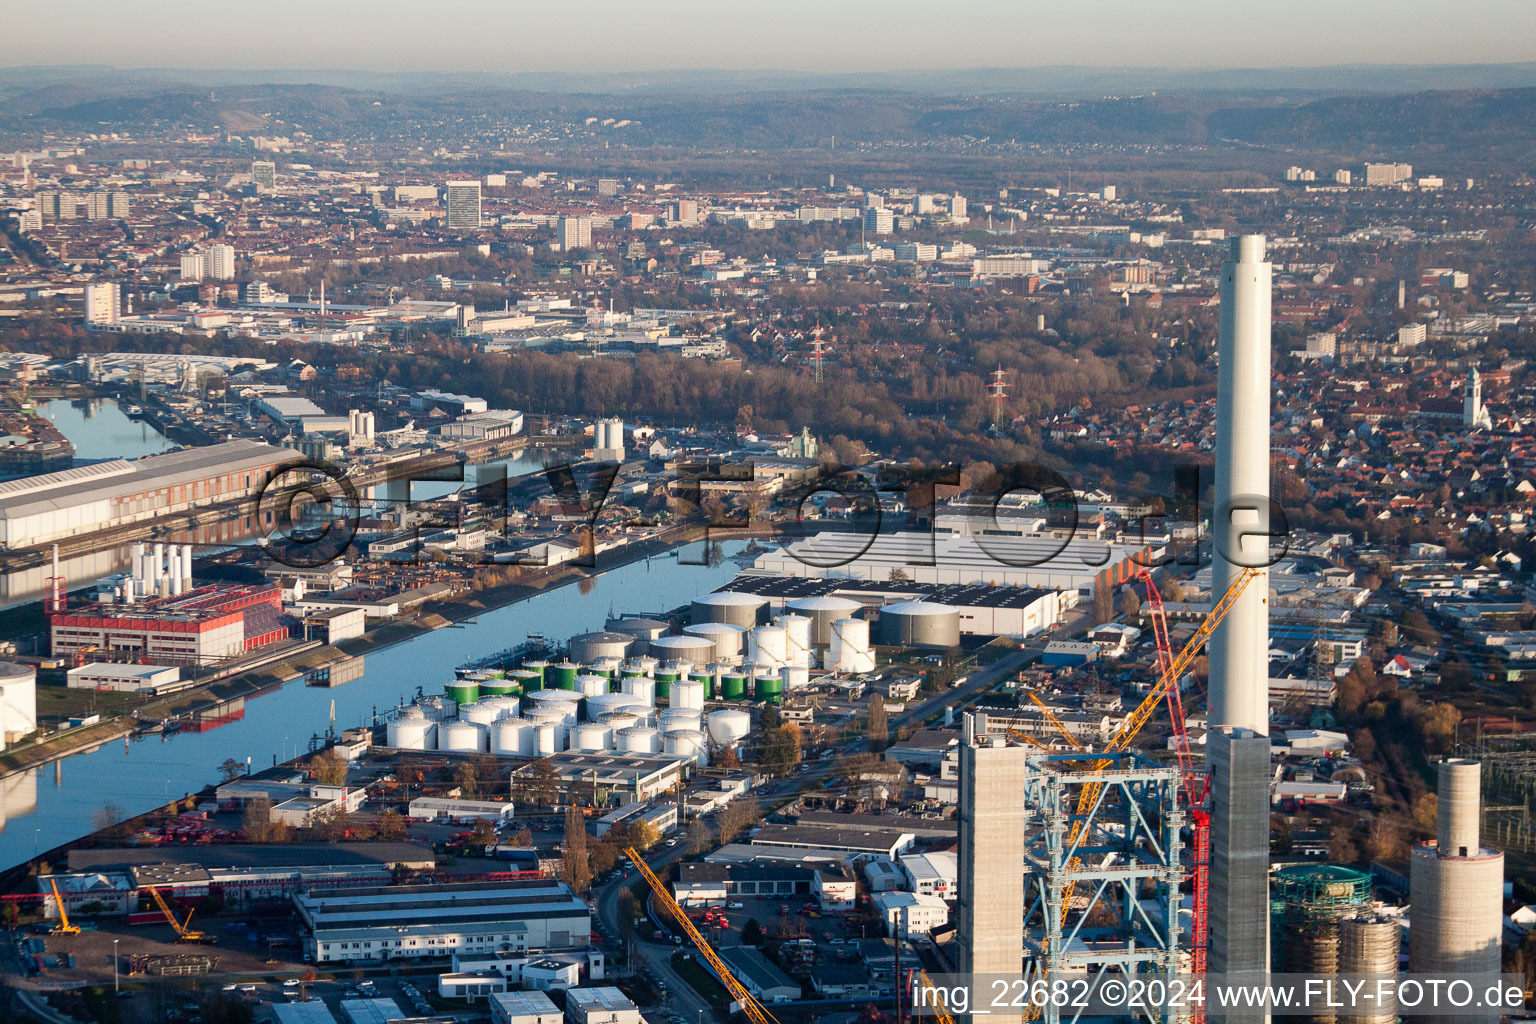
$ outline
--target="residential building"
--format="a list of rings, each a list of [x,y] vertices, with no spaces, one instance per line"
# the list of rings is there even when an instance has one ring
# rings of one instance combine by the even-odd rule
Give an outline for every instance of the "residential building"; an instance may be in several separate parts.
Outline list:
[[[447,182],[445,193],[446,225],[449,230],[478,230],[482,223],[482,186],[480,180],[454,180]]]
[[[560,251],[569,252],[581,249],[588,249],[592,247],[592,221],[590,217],[574,216],[562,216],[558,218],[556,227],[557,245]]]

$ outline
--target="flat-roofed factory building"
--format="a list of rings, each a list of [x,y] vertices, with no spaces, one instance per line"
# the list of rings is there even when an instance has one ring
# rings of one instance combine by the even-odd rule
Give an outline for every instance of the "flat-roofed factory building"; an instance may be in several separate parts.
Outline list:
[[[295,895],[294,905],[306,930],[305,949],[316,963],[430,957],[479,952],[584,949],[591,941],[590,908],[562,882],[533,880],[329,889]]]

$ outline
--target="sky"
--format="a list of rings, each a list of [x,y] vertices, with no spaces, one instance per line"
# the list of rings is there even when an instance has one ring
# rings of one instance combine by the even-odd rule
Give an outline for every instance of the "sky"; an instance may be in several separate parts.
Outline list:
[[[574,0],[568,3],[520,0],[262,0],[250,4],[203,0],[51,0],[10,6],[0,36],[0,66],[108,64],[126,68],[340,69],[386,71],[645,71],[694,68],[842,72],[1059,65],[1210,68],[1251,68],[1400,63],[1461,64],[1536,60],[1536,4],[1528,0],[1297,0],[1263,4],[1229,0],[808,0]]]

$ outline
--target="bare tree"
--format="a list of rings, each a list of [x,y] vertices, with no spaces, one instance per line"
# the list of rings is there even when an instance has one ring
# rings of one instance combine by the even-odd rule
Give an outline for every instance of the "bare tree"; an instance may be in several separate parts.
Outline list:
[[[879,694],[873,694],[869,697],[867,734],[871,751],[883,751],[889,740],[888,716],[885,705],[885,698]]]
[[[589,860],[585,818],[574,804],[567,809],[562,846],[562,857],[561,878],[577,892],[584,892],[589,887],[592,875]]]
[[[725,804],[716,814],[716,823],[721,843],[728,843],[758,820],[760,813],[756,797],[750,794],[744,794]]]

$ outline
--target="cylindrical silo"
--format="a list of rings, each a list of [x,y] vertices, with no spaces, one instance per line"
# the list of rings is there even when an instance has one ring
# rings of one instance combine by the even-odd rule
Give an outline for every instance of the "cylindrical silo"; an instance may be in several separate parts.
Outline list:
[[[877,628],[878,642],[886,646],[944,648],[953,647],[959,644],[959,611],[954,607],[933,602],[919,601],[905,601],[882,606]]]
[[[833,624],[832,641],[828,651],[826,666],[831,671],[850,674],[874,671],[875,661],[869,643],[869,621],[861,619],[842,619]]]
[[[457,717],[458,705],[455,701],[445,696],[431,696],[417,699],[413,706],[420,710],[428,719],[437,722],[449,720]]]
[[[659,727],[663,733],[680,730],[700,731],[702,725],[702,712],[697,709],[670,708],[659,712],[658,719]]]
[[[781,671],[780,676],[785,692],[789,692],[809,686],[810,682],[809,669],[798,666],[785,666]]]
[[[543,671],[524,667],[526,668],[516,669],[509,672],[507,677],[508,681],[517,685],[523,693],[543,688]]]
[[[581,667],[573,662],[567,661],[552,665],[545,669],[545,679],[546,687],[552,689],[573,690],[575,686],[575,679],[581,672]]]
[[[766,618],[767,599],[753,595],[733,592],[719,592],[701,596],[692,602],[691,623],[720,622],[738,626],[747,629],[757,625]]]
[[[500,717],[499,709],[494,705],[483,700],[474,704],[461,708],[459,717],[461,721],[475,724],[488,726]]]
[[[393,748],[412,750],[423,750],[432,749],[435,724],[431,721],[417,708],[408,708],[396,719],[388,723],[386,730],[388,745]]]
[[[609,681],[606,677],[593,674],[584,674],[577,677],[576,682],[576,692],[587,698],[608,693]]]
[[[645,677],[631,677],[622,680],[622,694],[632,698],[631,702],[651,707],[655,702],[655,681]]]
[[[621,693],[607,693],[587,698],[586,702],[586,715],[589,720],[601,720],[604,714],[632,706],[636,703],[635,699],[629,695]]]
[[[521,701],[515,697],[499,695],[491,697],[483,697],[475,706],[487,705],[496,712],[495,720],[518,717],[521,709]]]
[[[550,667],[550,662],[544,659],[534,659],[523,662],[522,670],[537,673],[536,685],[530,685],[525,681],[524,689],[537,689],[542,688],[546,670]]]
[[[723,673],[720,678],[720,699],[730,701],[744,700],[746,697],[748,675],[744,672],[736,672],[728,671]]]
[[[611,679],[616,675],[623,659],[618,657],[602,657],[593,660],[588,667],[588,673],[602,676]]]
[[[500,720],[492,726],[490,732],[490,752],[502,756],[526,756],[533,751],[533,724],[523,719],[515,718]]]
[[[661,735],[656,729],[643,726],[632,726],[618,731],[616,738],[616,745],[619,752],[642,755],[653,755],[661,752]]]
[[[747,661],[761,669],[776,671],[784,665],[790,663],[789,652],[789,635],[783,627],[775,626],[757,626],[749,633]]]
[[[1344,866],[1323,864],[1286,866],[1273,873],[1271,891],[1271,936],[1272,958],[1276,971],[1298,974],[1333,975],[1340,972],[1340,922],[1370,908],[1372,893],[1372,880],[1368,874]],[[1308,1019],[1327,1024],[1337,1018],[1334,1014],[1314,1011],[1308,1013]]]
[[[826,647],[832,643],[833,623],[841,619],[854,617],[864,607],[860,602],[836,596],[816,596],[786,602],[785,611],[810,618],[812,622],[811,643],[818,647]]]
[[[611,731],[604,723],[589,723],[578,724],[571,732],[570,749],[575,751],[598,752],[609,749],[611,741]]]
[[[627,709],[602,713],[594,719],[608,726],[615,734],[624,729],[643,724],[643,717],[632,710]]]
[[[709,737],[717,746],[726,747],[734,745],[749,733],[751,725],[751,717],[748,712],[734,709],[723,709],[711,712],[706,717]]]
[[[648,653],[663,662],[680,661],[696,664],[704,664],[713,660],[715,647],[713,640],[708,637],[686,634],[673,636],[664,636],[650,642]]]
[[[671,686],[681,678],[681,673],[668,665],[658,667],[653,677],[654,687],[654,696],[658,701],[670,699]]]
[[[719,662],[734,664],[739,663],[744,650],[746,630],[741,627],[727,623],[707,622],[688,626],[683,630],[686,634],[703,638],[711,642],[713,650],[712,656],[706,659],[695,659],[696,663]]]
[[[705,684],[695,679],[680,680],[671,687],[670,704],[672,708],[695,709],[702,709],[705,701]]]
[[[479,680],[481,698],[514,695],[521,691],[520,683],[507,677],[494,677]]]
[[[639,651],[644,651],[647,643],[664,635],[670,627],[666,621],[644,617],[635,616],[609,620],[607,627],[608,631],[626,634],[639,641],[634,648]]]
[[[812,621],[808,616],[787,614],[778,616],[775,620],[775,624],[786,631],[787,664],[810,667],[814,659],[814,652],[811,645]]]
[[[464,721],[442,723],[438,728],[438,735],[437,749],[443,751],[472,752],[487,750],[487,732],[485,727]]]
[[[534,723],[534,752],[536,757],[547,757],[557,753],[560,748],[557,726],[549,722]]]
[[[477,682],[465,680],[457,680],[444,685],[444,694],[454,701],[460,708],[475,703],[479,695],[479,686]]]
[[[700,767],[708,765],[708,743],[704,733],[696,731],[676,731],[663,734],[663,751],[670,756],[693,756]]]
[[[754,699],[776,705],[782,703],[784,695],[784,683],[780,672],[773,673],[760,673],[755,677],[754,686]]]
[[[589,664],[599,659],[614,657],[621,659],[628,655],[635,638],[630,634],[607,631],[580,634],[569,641],[569,654],[572,661]]]

